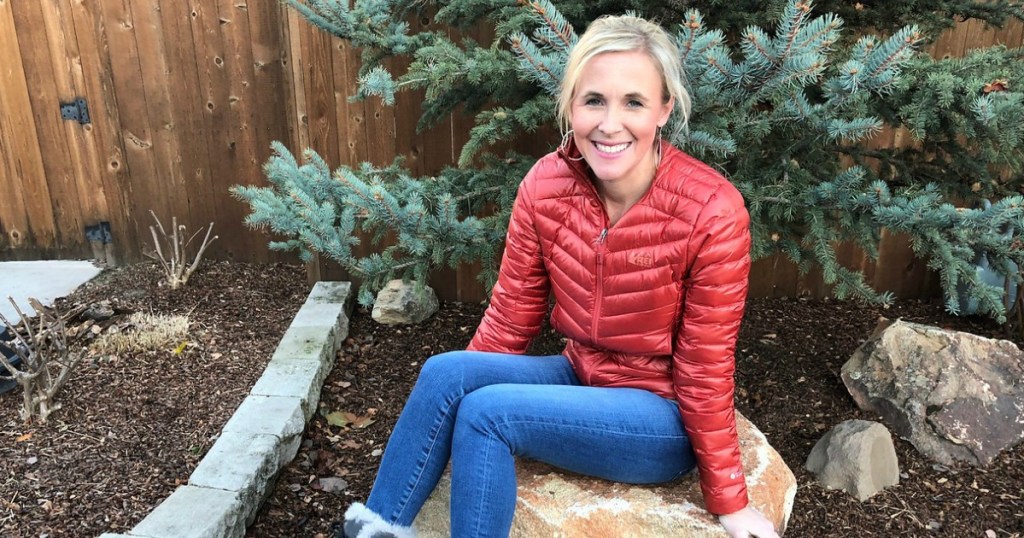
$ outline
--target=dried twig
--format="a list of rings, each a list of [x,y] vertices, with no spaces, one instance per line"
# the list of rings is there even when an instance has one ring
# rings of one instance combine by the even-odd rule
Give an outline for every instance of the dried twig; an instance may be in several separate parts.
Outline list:
[[[36,418],[45,423],[50,414],[61,407],[55,400],[56,396],[68,380],[77,363],[87,354],[84,350],[73,352],[69,349],[65,322],[68,317],[52,313],[37,300],[30,297],[29,303],[37,314],[38,327],[33,327],[32,319],[22,311],[12,297],[8,298],[21,319],[24,334],[1,313],[0,320],[13,336],[15,341],[2,345],[17,354],[23,368],[14,367],[4,354],[0,354],[0,363],[23,389],[23,407],[20,413],[24,421],[29,422]]]
[[[206,249],[218,236],[210,237],[213,226],[212,222],[208,225],[204,239],[192,263],[188,265],[187,254],[187,248],[203,229],[198,231],[186,240],[186,226],[178,225],[176,217],[172,217],[171,233],[169,235],[154,212],[150,210],[151,214],[156,222],[156,226],[150,226],[154,247],[154,252],[145,254],[160,263],[166,277],[167,282],[171,289],[176,289],[183,285],[187,284],[188,279],[198,266]],[[166,243],[172,254],[169,260],[165,255],[162,243]],[[162,235],[163,241],[159,240]]]

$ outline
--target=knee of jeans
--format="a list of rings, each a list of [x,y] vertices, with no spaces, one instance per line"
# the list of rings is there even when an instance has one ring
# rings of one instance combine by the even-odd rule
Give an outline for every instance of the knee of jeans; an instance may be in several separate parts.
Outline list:
[[[419,375],[419,379],[426,379],[430,380],[450,377],[457,371],[462,369],[464,363],[466,351],[452,351],[430,356],[424,363]]]
[[[466,351],[453,351],[432,356],[426,360],[418,376],[417,384],[429,387],[431,391],[448,392],[452,390],[461,393],[463,389],[464,375],[467,362]]]
[[[502,426],[505,415],[506,404],[501,385],[491,385],[476,390],[465,396],[459,408],[456,418],[457,429],[469,428],[473,432],[499,438],[508,444],[510,440],[506,439]]]

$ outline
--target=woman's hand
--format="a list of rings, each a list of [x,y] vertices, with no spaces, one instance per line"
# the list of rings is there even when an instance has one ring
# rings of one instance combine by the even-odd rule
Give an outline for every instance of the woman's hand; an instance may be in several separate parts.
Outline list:
[[[748,506],[738,511],[728,514],[719,515],[719,520],[731,538],[779,538],[779,535],[770,521],[754,508]]]

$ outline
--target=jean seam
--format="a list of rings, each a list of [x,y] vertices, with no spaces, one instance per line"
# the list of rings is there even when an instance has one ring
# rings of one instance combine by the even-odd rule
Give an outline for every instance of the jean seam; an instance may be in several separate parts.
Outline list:
[[[417,464],[417,471],[412,485],[399,501],[399,508],[396,515],[396,521],[400,520],[406,509],[412,496],[422,479],[427,464],[438,441],[440,429],[449,416],[451,408],[456,401],[451,401],[444,409],[439,420],[435,424],[435,426],[430,433],[430,442],[421,464]],[[465,394],[455,399],[461,399]]]
[[[494,437],[490,435],[487,435],[486,445],[484,449],[484,455],[482,467],[486,470],[489,466],[489,458],[492,444]],[[483,483],[485,488],[480,497],[478,505],[478,514],[484,514],[484,505],[489,493],[487,489],[488,481],[484,480]],[[475,522],[474,531],[471,536],[479,536],[480,534],[481,517],[477,517]]]
[[[504,420],[503,423],[507,425],[520,424],[556,425],[560,427],[581,430],[598,432],[604,434],[623,436],[662,439],[675,439],[686,440],[689,445],[689,435],[671,435],[643,434],[615,431],[609,431],[603,428],[559,423],[544,421],[520,419],[521,420]]]

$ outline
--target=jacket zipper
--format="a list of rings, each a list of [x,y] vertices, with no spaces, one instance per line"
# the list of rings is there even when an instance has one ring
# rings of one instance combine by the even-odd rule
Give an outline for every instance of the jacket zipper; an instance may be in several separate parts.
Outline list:
[[[596,270],[595,298],[594,317],[592,323],[592,343],[597,344],[598,324],[601,317],[601,306],[603,295],[603,262],[605,247],[605,242],[609,228],[605,227],[599,236],[596,242],[596,261],[597,265]]]

